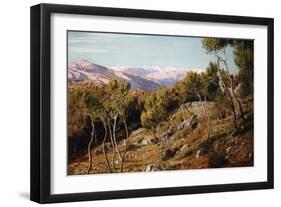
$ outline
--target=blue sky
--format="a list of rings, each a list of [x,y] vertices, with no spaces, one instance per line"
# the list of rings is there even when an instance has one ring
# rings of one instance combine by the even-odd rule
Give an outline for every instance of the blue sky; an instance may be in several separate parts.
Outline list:
[[[208,66],[209,62],[215,60],[211,54],[206,54],[205,50],[202,47],[201,38],[195,37],[178,37],[172,36],[150,35],[120,34],[110,33],[80,32],[68,31],[68,62],[70,63],[81,59],[85,59],[90,61],[107,67],[116,66],[150,66],[173,67],[180,67],[198,69],[204,69]],[[232,72],[237,72],[238,69],[233,60],[232,48],[228,47],[226,51],[228,57],[229,67]]]

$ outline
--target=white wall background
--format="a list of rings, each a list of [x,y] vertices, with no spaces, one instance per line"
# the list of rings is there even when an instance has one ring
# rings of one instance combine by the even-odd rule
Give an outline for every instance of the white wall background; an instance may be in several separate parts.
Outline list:
[[[98,6],[122,7],[129,8],[181,11],[186,12],[211,13],[251,16],[258,16],[271,17],[275,18],[275,136],[275,190],[246,191],[242,192],[218,193],[177,196],[146,198],[128,199],[109,201],[103,201],[56,204],[52,206],[113,206],[163,206],[185,205],[197,207],[204,206],[247,206],[276,204],[281,202],[281,181],[280,177],[281,171],[281,154],[279,149],[280,143],[281,128],[279,125],[281,122],[281,111],[278,107],[281,103],[281,98],[279,94],[281,89],[281,60],[277,58],[281,56],[280,46],[281,28],[281,19],[280,6],[277,0],[258,1],[232,0],[234,1],[216,0],[209,1],[199,0],[194,1],[180,0],[165,1],[163,0],[93,0],[68,1],[64,0],[50,1],[41,0],[21,1],[12,0],[1,2],[0,21],[1,21],[0,42],[0,58],[1,62],[0,71],[0,162],[0,206],[34,206],[38,205],[29,200],[29,144],[29,119],[29,99],[30,95],[29,90],[29,45],[30,41],[29,36],[29,6],[42,2],[49,3],[76,4]]]

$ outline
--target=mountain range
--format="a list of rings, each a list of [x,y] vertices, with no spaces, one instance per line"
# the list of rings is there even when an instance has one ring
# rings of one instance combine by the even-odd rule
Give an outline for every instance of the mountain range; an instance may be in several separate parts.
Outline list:
[[[183,79],[188,69],[172,67],[161,67],[157,66],[153,67],[130,67],[126,66],[120,67],[110,67],[110,68],[100,65],[91,62],[83,59],[72,63],[68,65],[68,82],[74,82],[89,81],[94,82],[97,84],[106,84],[112,79],[124,80],[130,83],[132,89],[140,89],[150,91],[154,90],[160,87],[169,86],[173,84],[177,81]]]

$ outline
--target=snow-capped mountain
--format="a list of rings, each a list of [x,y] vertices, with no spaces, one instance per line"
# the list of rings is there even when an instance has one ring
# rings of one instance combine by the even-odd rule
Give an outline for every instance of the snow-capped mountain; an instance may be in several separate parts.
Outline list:
[[[124,66],[112,67],[108,68],[101,65],[96,64],[83,59],[69,64],[68,67],[68,80],[71,82],[87,81],[91,81],[100,84],[106,84],[112,79],[124,80],[130,83],[131,88],[135,89],[150,90],[148,91],[154,90],[160,87],[173,85],[177,81],[182,80],[185,76],[186,72],[191,70],[199,72],[203,70],[197,69],[191,69],[179,67],[166,67],[154,66],[132,67]]]
[[[151,73],[159,71],[155,69],[150,67],[130,67],[123,66],[119,67],[109,67],[116,71],[121,71],[128,74],[131,74],[143,77],[146,76]]]
[[[137,75],[149,80],[158,81],[162,85],[166,86],[170,86],[174,84],[175,82],[183,79],[186,73],[186,72],[191,69],[172,67],[161,67],[157,66],[151,67],[147,66],[141,67],[126,67],[122,66],[120,67],[111,67],[115,69],[114,70],[123,72],[128,74]]]
[[[116,70],[113,70],[100,65],[95,64],[83,59],[73,63],[68,64],[68,81],[72,82],[89,81],[95,82],[97,84],[107,84],[110,80],[115,79],[120,80],[124,80],[130,83],[131,87],[131,88],[135,89],[150,90],[148,91],[154,90],[162,86],[160,82],[156,80],[153,80],[149,78],[144,78],[140,76]]]

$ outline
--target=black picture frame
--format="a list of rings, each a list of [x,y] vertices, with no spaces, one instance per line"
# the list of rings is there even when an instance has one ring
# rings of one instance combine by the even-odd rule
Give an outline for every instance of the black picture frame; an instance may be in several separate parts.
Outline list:
[[[30,199],[35,202],[44,203],[80,201],[128,198],[154,196],[159,196],[187,194],[250,190],[261,189],[272,189],[274,185],[274,149],[273,145],[274,119],[274,87],[274,75],[274,58],[273,50],[274,38],[274,20],[270,18],[219,15],[207,14],[160,11],[127,9],[65,5],[47,4],[40,4],[31,7],[31,55],[30,59],[31,65],[31,150],[30,154],[31,158],[30,191]],[[260,25],[267,26],[267,41],[268,46],[267,51],[267,67],[268,79],[267,90],[268,94],[267,101],[267,108],[268,116],[267,125],[268,129],[267,134],[267,181],[263,182],[255,182],[232,184],[206,185],[200,186],[177,187],[146,189],[129,190],[98,192],[91,192],[68,194],[50,194],[50,175],[51,166],[50,157],[50,138],[51,112],[50,107],[51,93],[50,48],[50,34],[51,30],[50,16],[54,13],[61,13],[91,15],[156,19],[188,21],[214,23],[227,23],[251,25]]]

